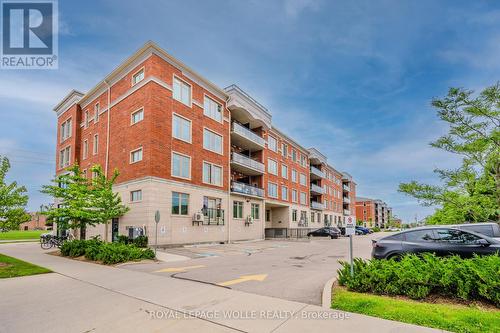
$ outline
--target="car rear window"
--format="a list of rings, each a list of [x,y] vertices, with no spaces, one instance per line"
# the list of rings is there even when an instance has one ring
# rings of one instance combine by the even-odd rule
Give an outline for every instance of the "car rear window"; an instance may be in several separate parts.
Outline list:
[[[465,230],[476,232],[490,237],[494,237],[494,234],[493,229],[491,225],[466,225],[462,226],[459,226],[460,229]]]
[[[435,237],[432,229],[428,229],[426,230],[419,230],[407,232],[403,235],[405,235],[405,240],[408,241],[418,241],[422,242],[423,241],[427,242],[430,241],[434,241]]]
[[[387,240],[398,240],[402,241],[404,238],[404,234],[402,233],[398,234],[392,235],[384,238]]]

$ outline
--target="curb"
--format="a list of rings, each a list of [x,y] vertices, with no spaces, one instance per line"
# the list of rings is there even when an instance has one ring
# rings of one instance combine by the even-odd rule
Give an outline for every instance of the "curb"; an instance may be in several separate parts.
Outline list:
[[[334,277],[329,280],[328,280],[324,286],[322,294],[322,307],[330,309],[331,307],[332,295],[332,291],[333,285],[337,279],[337,277]]]

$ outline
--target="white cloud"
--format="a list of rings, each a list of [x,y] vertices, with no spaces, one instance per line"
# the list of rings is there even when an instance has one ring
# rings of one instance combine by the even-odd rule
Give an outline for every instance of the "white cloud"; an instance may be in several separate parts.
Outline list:
[[[319,9],[320,5],[320,1],[316,0],[285,0],[284,5],[285,12],[286,16],[293,19],[299,16],[303,12],[307,10],[315,11]]]

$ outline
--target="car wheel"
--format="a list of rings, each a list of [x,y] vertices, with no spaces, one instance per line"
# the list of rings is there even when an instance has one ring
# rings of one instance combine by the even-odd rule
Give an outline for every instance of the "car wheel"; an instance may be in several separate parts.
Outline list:
[[[400,261],[402,258],[402,254],[398,253],[393,253],[395,254],[391,254],[385,258],[389,259],[387,260],[391,260],[392,259],[396,261]]]

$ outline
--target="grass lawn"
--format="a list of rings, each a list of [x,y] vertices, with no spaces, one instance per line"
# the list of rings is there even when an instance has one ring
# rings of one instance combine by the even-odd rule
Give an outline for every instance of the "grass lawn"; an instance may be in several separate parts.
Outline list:
[[[498,332],[500,325],[500,310],[488,309],[481,309],[477,307],[464,305],[440,304],[427,303],[410,300],[347,291],[345,288],[335,286],[332,297],[332,308],[350,312],[358,313],[386,319],[446,330],[454,332]]]
[[[9,278],[13,277],[33,275],[38,274],[47,273],[51,272],[50,270],[15,258],[0,254],[0,278]]]
[[[12,231],[4,232],[0,232],[0,240],[14,240],[35,239],[39,239],[39,238],[42,233],[46,233],[50,231],[42,230],[31,230],[27,231],[15,230],[10,230]]]

